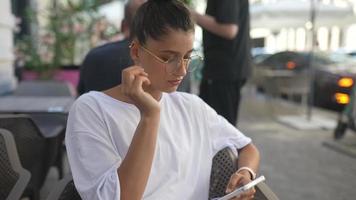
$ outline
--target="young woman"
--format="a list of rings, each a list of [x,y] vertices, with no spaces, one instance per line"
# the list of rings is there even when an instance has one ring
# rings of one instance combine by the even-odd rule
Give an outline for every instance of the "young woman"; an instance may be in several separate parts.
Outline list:
[[[240,185],[250,182],[259,165],[259,153],[251,141],[205,103],[195,95],[185,93],[175,92],[182,79],[188,71],[193,70],[194,66],[190,61],[193,56],[194,24],[191,19],[188,9],[178,0],[149,0],[137,10],[131,31],[132,36],[131,55],[135,65],[124,70],[122,74],[122,84],[103,92],[92,92],[82,95],[72,107],[69,116],[66,137],[66,142],[69,160],[75,184],[83,199],[124,200],[137,200],[141,199],[150,200],[208,200],[209,182],[213,155],[228,145],[237,149],[239,154],[238,165],[240,169],[231,178],[227,189],[227,193]],[[254,190],[250,190],[236,199],[253,199]]]

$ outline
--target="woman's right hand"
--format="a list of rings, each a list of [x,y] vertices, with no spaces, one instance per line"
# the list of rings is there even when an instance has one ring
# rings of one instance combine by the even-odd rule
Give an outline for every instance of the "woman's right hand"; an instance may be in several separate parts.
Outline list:
[[[127,68],[122,71],[122,79],[121,90],[124,95],[127,96],[140,111],[142,115],[146,116],[150,116],[153,114],[159,113],[160,109],[160,106],[158,101],[152,97],[152,95],[145,91],[144,92],[143,86],[152,84],[148,78],[148,75],[141,66],[133,66],[128,68]]]

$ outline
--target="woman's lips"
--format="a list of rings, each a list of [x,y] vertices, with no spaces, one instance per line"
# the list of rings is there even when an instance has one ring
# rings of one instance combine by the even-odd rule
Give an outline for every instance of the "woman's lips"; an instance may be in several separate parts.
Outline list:
[[[180,84],[182,80],[180,79],[178,80],[172,80],[168,81],[171,85],[176,86]]]

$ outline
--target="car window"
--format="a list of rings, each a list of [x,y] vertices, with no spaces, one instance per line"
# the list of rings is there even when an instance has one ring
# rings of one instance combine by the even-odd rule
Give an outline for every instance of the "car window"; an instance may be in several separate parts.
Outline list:
[[[318,63],[318,64],[322,64],[327,65],[339,63],[347,63],[352,62],[352,60],[349,55],[338,53],[316,53],[314,57],[314,61]]]
[[[262,64],[270,67],[273,69],[300,69],[305,67],[305,60],[304,56],[299,53],[295,52],[279,52],[281,53],[277,53],[265,59],[262,63]]]

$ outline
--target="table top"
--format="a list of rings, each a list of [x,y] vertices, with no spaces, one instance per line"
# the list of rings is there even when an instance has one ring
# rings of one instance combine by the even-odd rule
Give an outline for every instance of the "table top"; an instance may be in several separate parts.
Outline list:
[[[74,103],[75,99],[74,97],[59,97],[37,96],[13,96],[4,96],[0,97],[0,113],[49,113],[68,114],[71,106]]]

